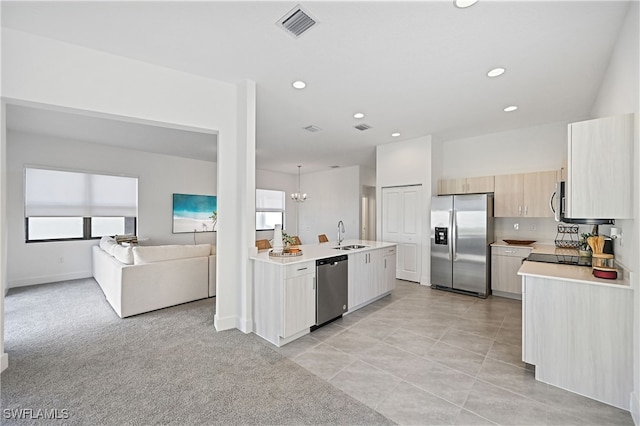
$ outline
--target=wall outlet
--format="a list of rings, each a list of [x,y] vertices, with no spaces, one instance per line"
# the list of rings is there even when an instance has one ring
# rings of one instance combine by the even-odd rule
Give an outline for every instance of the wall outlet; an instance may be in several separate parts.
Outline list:
[[[515,231],[519,230],[519,223],[514,223],[513,227]]]
[[[531,231],[535,231],[537,230],[537,226],[535,224],[531,224],[533,225],[530,225],[530,229]]]

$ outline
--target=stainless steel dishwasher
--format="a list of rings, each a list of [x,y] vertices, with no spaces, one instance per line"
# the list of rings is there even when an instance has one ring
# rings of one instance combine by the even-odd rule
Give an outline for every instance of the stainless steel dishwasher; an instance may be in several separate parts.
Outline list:
[[[348,296],[348,255],[341,255],[339,256],[322,259],[316,261],[316,275],[317,279],[316,294],[316,326],[312,330],[324,324],[342,316],[347,310]]]

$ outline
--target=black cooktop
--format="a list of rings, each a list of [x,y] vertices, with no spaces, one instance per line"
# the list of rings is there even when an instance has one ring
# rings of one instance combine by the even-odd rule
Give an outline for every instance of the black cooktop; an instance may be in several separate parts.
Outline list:
[[[591,267],[591,257],[584,257],[569,255],[546,254],[536,253],[531,253],[525,260],[529,261],[549,263],[564,264],[580,266],[584,266]]]

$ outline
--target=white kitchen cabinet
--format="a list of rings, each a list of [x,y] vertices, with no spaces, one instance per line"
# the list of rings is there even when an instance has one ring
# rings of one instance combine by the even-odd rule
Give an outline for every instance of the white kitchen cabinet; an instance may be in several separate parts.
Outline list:
[[[633,368],[633,301],[631,286],[608,286],[534,276],[524,276],[522,282],[523,291],[522,316],[522,354],[524,362],[535,365],[535,379],[586,396],[629,411],[629,395],[633,389],[633,379],[630,373]]]
[[[397,251],[395,246],[359,252],[349,253],[348,257],[349,272],[348,307],[349,311],[354,311],[362,307],[378,298],[387,294],[395,288],[396,264],[396,259]]]
[[[377,276],[379,272],[379,252],[375,250],[352,253],[348,254],[349,280],[348,305],[349,310],[356,308],[375,297],[379,290],[378,287],[379,280]]]
[[[516,274],[522,265],[522,261],[531,253],[532,248],[524,247],[508,247],[492,246],[491,265],[491,288],[494,295],[513,298],[520,299],[522,291],[521,278]]]
[[[288,265],[282,265],[265,262],[254,262],[254,309],[255,333],[269,341],[277,346],[281,346],[309,332],[311,326],[315,324],[315,261],[310,261]]]
[[[441,179],[438,183],[438,194],[441,195],[464,194],[471,193],[489,193],[494,191],[494,176],[487,176],[483,177],[473,177],[453,179]]]
[[[282,312],[283,317],[282,322],[282,331],[281,336],[285,338],[295,334],[310,327],[315,324],[315,265],[313,261],[307,264],[291,265],[285,269],[285,274],[283,300],[284,305]]]
[[[494,207],[494,217],[553,217],[553,213],[549,206],[549,200],[555,189],[559,175],[559,171],[547,171],[545,172],[540,172],[521,174],[501,175],[495,176]]]
[[[602,118],[569,124],[568,129],[568,168],[565,199],[567,217],[582,218],[624,219],[633,218],[633,156],[634,114],[627,114],[618,116]]]
[[[396,275],[396,266],[397,258],[396,247],[393,247],[384,249],[383,256],[383,267],[384,273],[382,278],[383,282],[381,286],[382,293],[391,291],[395,289]]]

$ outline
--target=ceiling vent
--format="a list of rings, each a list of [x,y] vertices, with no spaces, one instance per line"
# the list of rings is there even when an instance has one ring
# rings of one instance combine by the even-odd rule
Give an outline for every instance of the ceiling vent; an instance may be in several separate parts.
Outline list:
[[[371,126],[366,124],[360,124],[355,126],[353,126],[357,129],[361,131],[363,131],[367,130],[371,128]]]
[[[304,130],[306,130],[310,132],[317,132],[321,130],[323,130],[322,129],[318,127],[313,125],[308,125],[310,126],[304,127]]]
[[[279,25],[290,34],[297,38],[317,23],[318,22],[314,19],[299,6],[298,4],[297,6],[280,19],[277,23]]]

